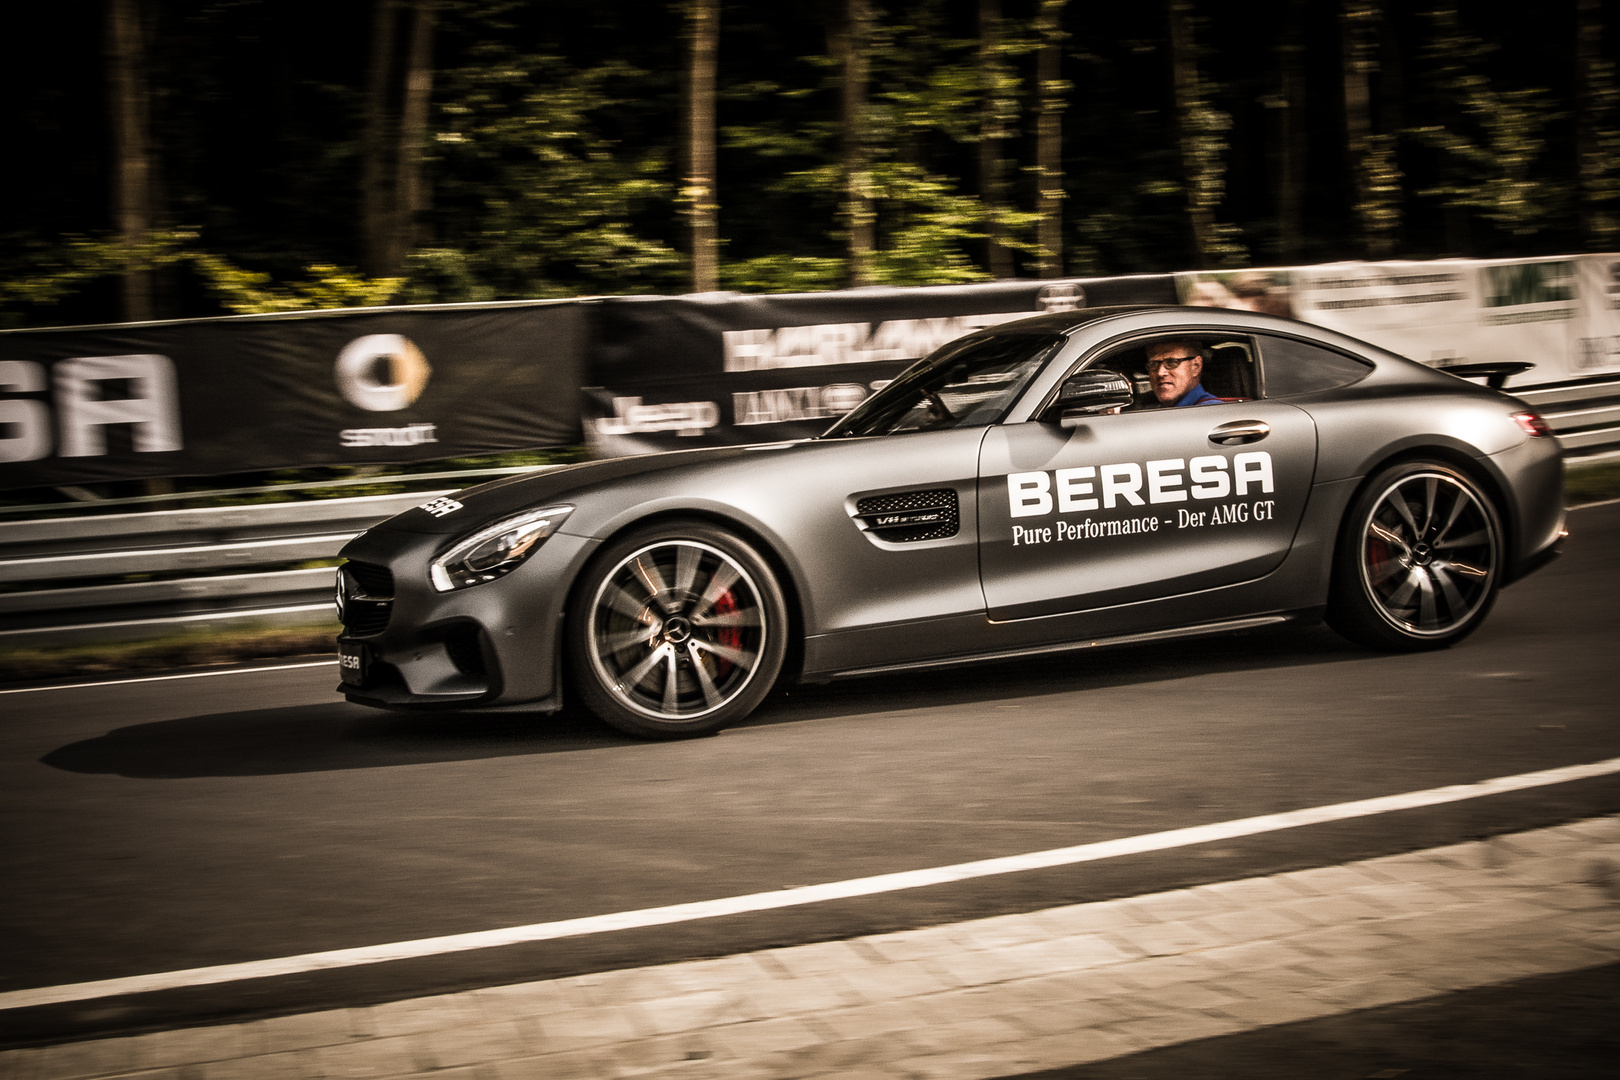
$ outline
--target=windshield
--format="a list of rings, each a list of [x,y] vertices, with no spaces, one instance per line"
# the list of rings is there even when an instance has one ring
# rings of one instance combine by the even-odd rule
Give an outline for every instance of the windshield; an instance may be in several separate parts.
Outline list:
[[[913,366],[833,426],[823,437],[877,436],[927,430],[984,426],[997,422],[1035,372],[1064,342],[1063,336],[1047,333],[1004,333],[952,342]]]

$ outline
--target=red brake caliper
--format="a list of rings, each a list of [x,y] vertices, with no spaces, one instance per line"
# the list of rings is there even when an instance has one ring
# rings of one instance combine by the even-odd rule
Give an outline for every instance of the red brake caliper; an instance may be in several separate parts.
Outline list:
[[[741,649],[743,637],[741,626],[720,626],[716,635],[718,642],[722,645],[735,649]],[[717,616],[737,612],[739,608],[731,590],[727,589],[715,600],[714,609]],[[734,665],[723,657],[715,656],[718,677],[724,678]]]
[[[1391,559],[1390,545],[1376,531],[1369,537],[1367,546],[1369,562],[1376,575],[1380,574]]]

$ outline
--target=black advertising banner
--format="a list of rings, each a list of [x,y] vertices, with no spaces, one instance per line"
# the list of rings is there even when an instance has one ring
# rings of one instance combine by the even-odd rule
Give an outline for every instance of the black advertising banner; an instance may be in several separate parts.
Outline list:
[[[160,476],[212,475],[297,466],[405,462],[575,442],[579,437],[578,398],[584,366],[585,306],[577,301],[320,313],[0,333],[0,489]]]
[[[1176,287],[1170,274],[1116,278],[1008,281],[976,285],[913,288],[869,288],[836,292],[775,295],[706,294],[682,297],[628,297],[603,300],[595,307],[583,426],[596,453],[607,456],[704,445],[764,442],[813,436],[916,360],[949,341],[982,327],[1046,312],[1117,304],[1176,303]]]
[[[1122,303],[1175,303],[1175,279],[1167,275],[776,295],[713,294],[319,312],[96,327],[0,332],[0,490],[150,477],[206,476],[315,465],[402,463],[578,442],[581,432],[605,456],[702,445],[772,441],[813,436],[915,360],[971,330],[1039,313]]]

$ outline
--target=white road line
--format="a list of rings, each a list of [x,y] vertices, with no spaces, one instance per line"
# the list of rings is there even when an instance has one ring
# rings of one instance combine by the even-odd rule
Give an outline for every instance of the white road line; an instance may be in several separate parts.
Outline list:
[[[292,974],[654,926],[803,905],[1169,849],[1304,826],[1442,804],[1620,773],[1620,757],[1603,761],[1481,781],[1167,831],[1045,851],[768,892],[536,924],[255,961],[0,993],[0,1010],[13,1009]]]
[[[336,659],[247,668],[235,668],[186,673],[116,679],[80,683],[6,689],[0,689],[0,695],[97,687],[228,675],[277,671],[336,665]]]

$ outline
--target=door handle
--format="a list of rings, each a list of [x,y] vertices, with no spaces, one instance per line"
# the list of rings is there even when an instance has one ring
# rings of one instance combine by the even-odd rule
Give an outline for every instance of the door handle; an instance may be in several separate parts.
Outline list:
[[[1266,422],[1255,420],[1241,420],[1226,423],[1218,426],[1209,434],[1209,442],[1226,445],[1251,443],[1264,438],[1270,433],[1270,427]]]

